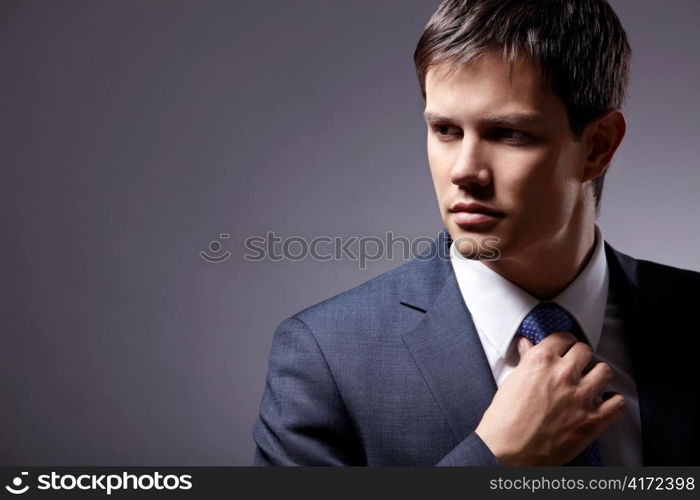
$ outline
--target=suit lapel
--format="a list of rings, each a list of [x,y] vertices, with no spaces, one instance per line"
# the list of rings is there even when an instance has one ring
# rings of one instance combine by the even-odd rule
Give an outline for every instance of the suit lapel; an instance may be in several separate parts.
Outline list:
[[[422,278],[417,276],[402,303],[412,308],[426,311],[414,326],[403,335],[403,339],[422,375],[445,416],[458,443],[475,429],[494,396],[497,387],[470,314],[464,302],[450,262],[448,249],[450,242],[448,233],[444,230],[436,242],[437,256],[424,263]],[[433,285],[420,282],[427,278]],[[410,292],[423,291],[419,296]],[[442,250],[443,258],[438,257]]]

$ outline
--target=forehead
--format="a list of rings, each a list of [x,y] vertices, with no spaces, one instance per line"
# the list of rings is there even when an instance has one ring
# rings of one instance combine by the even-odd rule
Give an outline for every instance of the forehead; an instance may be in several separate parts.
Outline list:
[[[519,58],[511,62],[504,59],[500,53],[486,53],[473,62],[462,64],[447,62],[431,67],[426,74],[426,115],[450,116],[457,120],[465,121],[471,118],[502,113],[516,113],[539,114],[552,119],[559,114],[567,115],[562,101],[543,84],[540,64],[530,59]]]

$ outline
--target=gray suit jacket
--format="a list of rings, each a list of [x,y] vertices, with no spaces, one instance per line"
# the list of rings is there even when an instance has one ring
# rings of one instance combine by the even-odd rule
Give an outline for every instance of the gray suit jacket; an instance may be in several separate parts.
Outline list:
[[[468,309],[464,304],[449,258],[450,235],[444,229],[423,256],[284,320],[274,332],[267,381],[253,435],[256,445],[254,465],[466,465],[487,466],[500,464],[474,431],[497,389]],[[700,465],[699,400],[695,381],[700,333],[692,321],[699,304],[700,274],[633,258],[616,251],[606,242],[605,249],[610,271],[610,284],[620,295],[624,331],[638,387],[643,437],[644,465]]]

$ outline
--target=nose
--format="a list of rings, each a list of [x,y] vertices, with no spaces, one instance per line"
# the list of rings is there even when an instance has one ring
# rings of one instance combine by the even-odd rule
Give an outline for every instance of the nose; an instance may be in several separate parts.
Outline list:
[[[472,184],[482,187],[488,186],[491,182],[491,174],[486,157],[484,146],[477,137],[469,137],[465,134],[463,137],[459,154],[451,168],[450,175],[451,182],[456,185],[461,186]]]

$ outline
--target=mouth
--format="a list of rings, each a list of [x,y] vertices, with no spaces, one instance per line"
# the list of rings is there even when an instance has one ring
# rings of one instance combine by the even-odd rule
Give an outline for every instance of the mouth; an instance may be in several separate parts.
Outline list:
[[[449,210],[451,219],[459,226],[464,229],[487,229],[496,223],[501,219],[505,217],[504,213],[487,206],[476,203],[458,203],[451,206]]]

